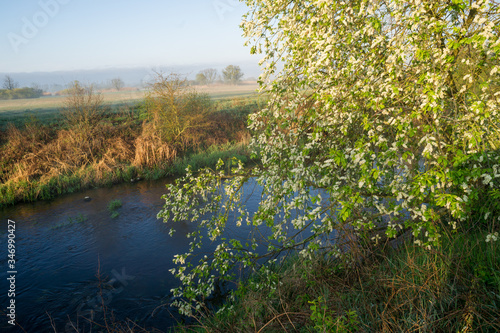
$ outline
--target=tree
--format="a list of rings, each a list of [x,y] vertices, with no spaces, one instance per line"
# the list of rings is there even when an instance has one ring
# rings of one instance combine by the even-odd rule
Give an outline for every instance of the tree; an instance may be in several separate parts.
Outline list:
[[[154,81],[150,84],[145,99],[147,111],[154,127],[163,141],[174,146],[186,148],[188,138],[190,131],[207,126],[207,120],[206,113],[210,110],[211,104],[210,97],[206,94],[199,94],[187,85],[187,79],[175,74],[166,75],[157,72]]]
[[[196,82],[201,85],[206,85],[208,80],[207,81],[207,77],[201,72],[196,75]]]
[[[240,67],[239,66],[229,65],[222,71],[223,77],[224,82],[231,84],[238,84],[244,75],[241,71]]]
[[[38,83],[34,82],[31,85],[31,89],[33,89],[33,90],[37,95],[42,96],[44,92],[44,91],[40,85]]]
[[[124,83],[122,79],[120,78],[115,78],[111,80],[111,83],[112,87],[118,91],[119,91],[124,87]]]
[[[199,72],[204,75],[206,79],[206,84],[212,84],[216,81],[217,77],[218,74],[216,69],[210,68],[206,69],[202,70],[204,71]]]
[[[3,88],[7,90],[11,90],[15,89],[19,87],[19,83],[14,80],[11,76],[7,75],[6,75],[4,79]]]
[[[103,103],[103,98],[101,94],[96,91],[93,85],[85,86],[78,81],[76,80],[70,84],[67,90],[67,96],[64,101],[64,107],[62,112],[67,122],[72,126],[76,125],[82,128],[89,129],[96,125],[100,117]]]
[[[173,293],[184,298],[175,303],[187,315],[204,305],[202,300],[212,295],[217,273],[227,278],[234,267],[258,267],[258,258],[275,258],[285,251],[297,250],[304,256],[320,253],[337,257],[346,265],[359,262],[369,248],[403,234],[410,235],[416,244],[426,247],[439,246],[442,236],[479,227],[490,233],[497,229],[500,212],[500,106],[498,80],[500,65],[499,6],[496,2],[460,0],[450,1],[423,0],[417,1],[379,0],[322,2],[247,0],[250,11],[245,17],[242,26],[252,53],[263,54],[263,72],[260,78],[261,90],[270,96],[268,107],[250,117],[250,128],[255,133],[251,145],[255,153],[261,156],[262,165],[248,172],[238,163],[229,176],[220,171],[207,170],[196,176],[190,175],[168,188],[165,207],[158,215],[169,221],[192,221],[200,227],[191,234],[191,251],[176,256],[174,273],[184,284]],[[248,212],[240,200],[242,185],[253,176],[263,188],[263,198],[256,213]],[[226,239],[225,229],[228,223],[240,225],[246,222],[255,230],[247,245],[235,239]],[[214,252],[197,263],[192,260],[205,232],[219,244]],[[261,243],[267,246],[257,255]],[[353,239],[347,246],[340,241]],[[270,239],[256,236],[270,234]]]

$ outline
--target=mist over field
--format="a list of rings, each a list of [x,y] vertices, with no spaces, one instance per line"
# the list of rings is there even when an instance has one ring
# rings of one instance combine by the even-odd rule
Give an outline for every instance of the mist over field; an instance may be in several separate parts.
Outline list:
[[[259,76],[258,58],[251,55],[239,28],[243,15],[248,9],[243,2],[228,0],[178,2],[168,1],[150,1],[142,3],[126,3],[115,1],[102,2],[93,0],[82,2],[67,0],[33,0],[20,3],[2,4],[0,15],[0,78],[10,75],[21,87],[38,86],[47,91],[56,90],[54,85],[66,86],[76,80],[86,84],[102,85],[117,77],[121,78],[126,86],[140,86],[153,77],[153,71],[172,72],[194,79],[198,72],[207,68],[214,68],[220,71],[228,65],[240,66],[246,78]]]
[[[193,64],[195,65],[171,66],[149,67],[125,68],[114,68],[87,70],[59,71],[49,72],[24,72],[14,73],[0,72],[0,78],[4,78],[7,74],[14,78],[22,87],[36,84],[41,87],[44,91],[53,92],[66,88],[68,84],[76,80],[88,84],[96,84],[103,87],[107,86],[113,78],[121,78],[124,82],[125,86],[142,88],[154,77],[154,71],[161,71],[167,73],[174,72],[186,76],[189,80],[194,80],[198,72],[206,68],[214,68],[220,71],[229,64]],[[246,62],[248,63],[234,63],[240,66],[244,75],[244,79],[255,80],[259,75],[259,69],[256,63]]]

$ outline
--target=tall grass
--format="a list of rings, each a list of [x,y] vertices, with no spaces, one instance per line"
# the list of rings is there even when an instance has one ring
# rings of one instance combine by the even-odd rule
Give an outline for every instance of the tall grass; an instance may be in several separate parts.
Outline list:
[[[374,252],[359,265],[347,267],[338,260],[324,253],[311,258],[300,258],[294,255],[280,263],[265,267],[242,282],[233,293],[233,298],[215,314],[207,310],[199,319],[199,324],[188,326],[179,326],[176,331],[204,332],[412,332],[500,332],[500,242],[485,242],[487,231],[476,230],[472,232],[447,237],[441,247],[429,250],[406,243],[395,249],[391,245]]]
[[[59,195],[94,187],[105,186],[126,181],[140,177],[151,179],[183,174],[187,164],[192,164],[195,169],[204,166],[213,166],[219,158],[226,159],[235,155],[243,158],[246,154],[245,149],[235,143],[246,144],[250,135],[246,129],[246,116],[259,106],[255,103],[244,104],[223,108],[218,102],[207,116],[210,126],[199,128],[187,133],[187,140],[182,150],[162,140],[139,110],[131,110],[126,108],[93,114],[91,121],[75,121],[74,116],[68,117],[69,121],[58,127],[45,125],[36,120],[28,121],[22,126],[11,126],[0,135],[0,207],[17,203],[51,199]]]

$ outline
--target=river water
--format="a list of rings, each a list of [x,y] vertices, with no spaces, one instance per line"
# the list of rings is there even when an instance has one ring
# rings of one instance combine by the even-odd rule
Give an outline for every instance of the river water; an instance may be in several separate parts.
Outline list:
[[[58,332],[75,332],[72,325],[87,333],[90,329],[87,319],[102,323],[114,316],[117,321],[132,320],[142,327],[150,329],[154,327],[166,331],[179,319],[174,310],[168,307],[171,295],[170,290],[179,284],[169,271],[174,265],[172,261],[174,254],[187,252],[188,246],[185,236],[195,226],[187,224],[176,224],[174,237],[168,235],[170,225],[156,218],[164,202],[160,196],[166,192],[165,182],[141,182],[91,190],[58,198],[52,201],[18,205],[0,210],[0,235],[2,239],[0,257],[3,278],[0,287],[1,317],[0,332],[23,332],[20,328],[11,326],[5,314],[11,299],[15,299],[15,310],[17,323],[27,332],[54,332],[53,324]],[[15,242],[16,250],[15,297],[8,297],[9,284],[7,249],[8,219],[15,222]],[[244,190],[248,194],[246,200],[248,211],[255,211],[260,200],[261,190],[255,183],[250,182]],[[113,218],[107,208],[109,201],[120,199],[123,205],[118,211],[120,216]],[[85,196],[92,197],[90,202],[84,201]],[[213,244],[202,250],[209,252]],[[245,227],[238,232],[246,233]]]

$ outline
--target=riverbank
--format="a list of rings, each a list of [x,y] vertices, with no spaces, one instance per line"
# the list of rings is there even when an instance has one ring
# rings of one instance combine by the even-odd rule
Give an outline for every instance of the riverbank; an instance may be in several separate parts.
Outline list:
[[[142,104],[124,108],[103,110],[96,121],[92,123],[75,122],[71,125],[63,115],[55,116],[49,124],[35,119],[27,120],[21,125],[15,126],[11,125],[0,137],[0,150],[2,157],[0,165],[0,207],[18,203],[52,199],[57,196],[95,187],[109,186],[118,183],[182,175],[188,163],[196,168],[214,165],[219,158],[226,159],[234,156],[246,160],[249,155],[245,147],[249,139],[249,134],[246,125],[247,116],[261,107],[261,101],[254,98],[234,98],[215,102],[210,105],[204,126],[191,131],[183,144],[174,145],[159,138],[150,122]]]
[[[0,186],[0,208],[22,202],[33,202],[39,200],[51,200],[58,196],[76,192],[91,188],[104,187],[122,183],[144,180],[157,180],[169,177],[183,176],[188,165],[192,166],[194,170],[205,167],[214,167],[219,159],[227,161],[235,157],[245,163],[251,159],[245,143],[239,142],[210,146],[204,151],[190,154],[177,158],[170,163],[150,168],[141,168],[131,165],[124,165],[113,169],[107,172],[96,173],[96,169],[92,166],[85,167],[70,175],[61,175],[42,180],[11,182]]]
[[[476,228],[446,235],[441,247],[427,250],[415,245],[411,241],[404,243],[396,249],[389,245],[370,249],[364,248],[354,249],[363,255],[363,260],[350,265],[326,254],[307,258],[291,257],[278,264],[263,268],[238,285],[233,300],[226,303],[223,309],[216,313],[206,313],[200,316],[198,325],[180,326],[174,331],[187,332],[402,332],[414,331],[495,332],[500,330],[500,256],[500,242],[491,240],[485,243],[488,231]]]

